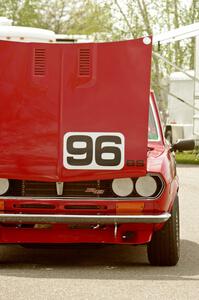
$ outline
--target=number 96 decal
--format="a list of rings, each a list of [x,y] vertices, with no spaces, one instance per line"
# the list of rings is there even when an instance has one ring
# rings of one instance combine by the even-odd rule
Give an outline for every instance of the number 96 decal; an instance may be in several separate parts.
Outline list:
[[[124,138],[123,134],[119,133],[93,132],[69,132],[64,135],[63,161],[65,169],[93,169],[97,170],[101,169],[108,170],[118,170],[123,168],[124,164]]]

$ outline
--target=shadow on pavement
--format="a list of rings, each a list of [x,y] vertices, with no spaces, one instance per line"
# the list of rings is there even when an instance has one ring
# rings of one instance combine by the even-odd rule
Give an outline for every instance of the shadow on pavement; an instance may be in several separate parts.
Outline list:
[[[146,247],[142,246],[132,247],[134,246],[90,245],[77,245],[59,249],[25,249],[19,246],[1,246],[1,250],[0,254],[1,260],[1,276],[9,276],[33,278],[44,278],[87,279],[110,280],[199,280],[199,278],[193,278],[199,275],[199,244],[188,240],[181,240],[181,258],[177,266],[173,267],[153,267],[149,265],[146,254]]]

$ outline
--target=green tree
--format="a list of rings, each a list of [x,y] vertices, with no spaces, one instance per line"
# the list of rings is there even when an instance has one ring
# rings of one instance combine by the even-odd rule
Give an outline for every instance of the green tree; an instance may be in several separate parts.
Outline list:
[[[65,23],[64,30],[71,34],[87,34],[87,35],[95,33],[101,34],[105,37],[107,33],[111,34],[113,24],[112,20],[111,9],[110,5],[107,3],[99,4],[94,1],[90,0],[85,0],[83,1],[78,1],[79,5],[74,8],[76,9],[71,10],[70,17]]]
[[[7,17],[13,20],[13,25],[16,25],[38,27],[39,25],[40,16],[38,6],[39,8],[39,1],[37,0],[26,0],[20,1],[14,0],[10,0],[4,1],[6,0],[0,0],[0,15]]]
[[[18,12],[18,14],[16,17],[16,24],[22,26],[39,27],[41,20],[41,19],[38,6],[39,2],[38,0],[25,0],[22,5]]]
[[[106,38],[107,33],[111,34],[112,28],[112,17],[110,4],[104,3],[99,3],[93,0],[50,0],[52,1],[44,0],[0,0],[0,15],[5,16],[13,20],[13,25],[37,27],[54,30],[56,33],[75,34],[89,34],[98,33],[99,38]]]
[[[14,0],[10,0],[4,1],[6,0],[0,0],[0,15],[3,16],[7,17],[11,19],[15,22],[17,18],[19,10],[20,10],[21,5],[20,1]]]

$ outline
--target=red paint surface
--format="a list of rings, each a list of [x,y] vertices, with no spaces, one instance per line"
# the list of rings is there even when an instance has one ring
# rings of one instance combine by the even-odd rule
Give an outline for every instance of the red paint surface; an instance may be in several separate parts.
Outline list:
[[[66,225],[55,225],[50,229],[40,229],[20,228],[8,227],[0,228],[0,239],[1,243],[53,243],[100,243],[123,244],[140,244],[149,242],[151,238],[152,230],[152,225],[141,225],[138,227],[134,225],[127,225],[125,224],[118,227],[117,237],[115,237],[114,232],[114,225],[105,226],[99,229],[92,230],[86,229],[71,229]],[[134,236],[128,240],[122,239],[122,237],[128,230],[134,231]]]
[[[148,129],[147,128],[150,79],[151,45],[145,45],[141,39],[131,41],[94,44],[42,44],[32,43],[0,42],[0,109],[1,113],[0,124],[0,177],[19,179],[62,181],[103,178],[122,177],[130,173],[139,175],[146,173],[146,161]],[[63,137],[65,132],[121,132],[125,137],[125,160],[144,160],[144,167],[126,167],[118,171],[91,171],[67,170],[63,168]],[[90,53],[90,64],[88,76],[79,75],[79,51],[86,48]],[[35,49],[44,49],[45,53],[44,66],[44,76],[35,75],[34,58]]]

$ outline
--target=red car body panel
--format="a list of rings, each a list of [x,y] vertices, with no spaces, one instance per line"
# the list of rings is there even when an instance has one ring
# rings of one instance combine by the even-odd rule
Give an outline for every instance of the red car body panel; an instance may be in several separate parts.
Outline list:
[[[49,44],[0,42],[0,100],[0,109],[2,113],[0,121],[0,178],[42,181],[63,182],[107,179],[143,176],[147,173],[160,175],[165,187],[157,199],[144,198],[133,200],[126,199],[86,198],[66,199],[62,197],[39,197],[35,198],[27,197],[0,197],[0,209],[3,214],[49,214],[58,215],[62,214],[75,215],[112,215],[123,214],[116,209],[121,205],[131,204],[131,209],[127,214],[138,215],[156,215],[171,210],[178,188],[178,181],[175,170],[175,161],[169,147],[164,140],[154,95],[150,90],[150,78],[151,44],[145,45],[142,39],[132,41],[94,44]],[[94,224],[39,224],[11,223],[0,223],[0,243],[104,243],[127,244],[141,244],[149,242],[154,231],[160,229],[164,224],[113,224],[104,225]],[[72,170],[64,167],[63,156],[63,141],[64,135],[69,132],[118,132],[124,134],[125,140],[124,167],[118,170],[81,170]],[[158,141],[148,142],[148,120],[149,98],[150,94],[157,119],[160,136]],[[128,164],[128,162],[143,162],[140,164]],[[141,205],[142,210],[136,209]]]
[[[0,177],[19,179],[24,179],[55,181],[88,180],[104,178],[129,176],[128,174],[144,175],[146,171],[148,102],[150,87],[151,44],[146,46],[141,38],[137,40],[111,43],[71,44],[44,44],[30,43],[0,42],[0,63],[1,67],[0,84],[0,110],[3,114],[0,119]],[[120,170],[113,172],[101,170],[71,170],[63,168],[63,140],[64,134],[69,132],[121,132],[125,137],[125,160],[143,161],[143,166],[125,166]]]

